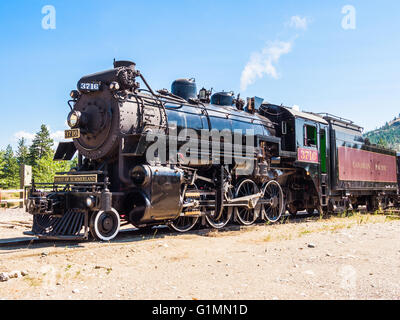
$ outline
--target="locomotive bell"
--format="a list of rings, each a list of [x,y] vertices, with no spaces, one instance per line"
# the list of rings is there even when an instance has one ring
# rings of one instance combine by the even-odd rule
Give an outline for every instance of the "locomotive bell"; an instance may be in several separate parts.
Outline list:
[[[196,99],[197,97],[197,89],[196,85],[195,80],[194,78],[190,79],[180,79],[176,80],[172,83],[171,90],[172,94],[173,94],[182,98],[188,101],[190,99]]]

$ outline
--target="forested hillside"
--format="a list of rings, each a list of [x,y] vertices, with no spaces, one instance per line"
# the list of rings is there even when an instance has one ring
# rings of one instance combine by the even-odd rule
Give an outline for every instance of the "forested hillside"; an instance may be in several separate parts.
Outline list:
[[[391,121],[386,123],[384,126],[378,129],[365,133],[364,137],[370,139],[371,143],[381,145],[390,148],[394,149],[400,152],[400,114],[399,118],[395,118]]]

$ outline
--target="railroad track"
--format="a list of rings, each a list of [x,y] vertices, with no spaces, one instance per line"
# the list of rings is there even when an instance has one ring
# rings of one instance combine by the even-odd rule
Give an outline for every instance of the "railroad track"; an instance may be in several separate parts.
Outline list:
[[[82,243],[95,242],[94,240],[84,241],[52,240],[40,238],[28,235],[24,237],[20,237],[4,239],[0,239],[0,251],[4,250],[37,248],[37,245],[44,244],[50,245],[55,244],[59,246]],[[180,234],[173,231],[166,226],[158,226],[150,230],[148,229],[140,229],[134,228],[122,229],[119,234],[111,243],[125,241],[123,242],[136,241],[140,239],[146,240],[159,237],[168,234],[172,234],[179,236]],[[319,217],[318,212],[313,214],[300,214],[296,216],[284,215],[281,224],[305,222],[311,222]],[[218,232],[242,230],[244,228],[250,228],[254,226],[258,226],[265,225],[265,221],[261,223],[255,223],[254,225],[247,227],[242,226],[232,223],[222,229],[218,230]],[[191,231],[185,234],[195,234],[199,235],[214,231],[212,228],[202,227]],[[395,217],[400,218],[400,210],[396,209],[388,209],[390,210],[385,210],[381,213],[390,217]]]
[[[4,239],[0,239],[0,248],[13,248],[18,247],[21,249],[27,249],[35,245],[40,244],[51,244],[53,243],[59,245],[67,244],[85,242],[89,241],[76,241],[60,240],[56,240],[42,239],[35,236],[31,236],[27,235],[29,236]],[[129,229],[125,230],[121,230],[117,238],[118,239],[130,232],[134,231],[138,231],[140,229]]]
[[[29,232],[26,232],[27,236],[4,239],[0,239],[0,251],[14,248],[25,249],[34,248],[41,244],[57,244],[58,246],[75,244],[80,243],[95,242],[94,240],[84,241],[56,240],[42,239],[29,234]],[[170,233],[178,236],[182,234],[176,233],[166,226],[158,226],[150,230],[148,229],[138,229],[136,228],[122,229],[116,238],[109,242],[118,242],[122,240],[127,240],[131,239],[133,241],[140,239],[150,239],[165,235]],[[285,223],[299,221],[312,217],[319,217],[318,214],[301,214],[295,217],[286,216],[284,217]],[[231,231],[239,230],[243,228],[248,228],[232,223],[222,229],[218,230],[218,232]],[[207,227],[202,227],[191,231],[185,234],[203,234],[215,230]],[[256,226],[264,225],[266,222],[253,224]]]

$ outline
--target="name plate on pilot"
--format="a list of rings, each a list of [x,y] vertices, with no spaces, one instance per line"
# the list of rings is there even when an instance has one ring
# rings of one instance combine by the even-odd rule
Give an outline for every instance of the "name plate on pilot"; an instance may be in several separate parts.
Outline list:
[[[64,175],[60,176],[55,176],[54,179],[54,183],[61,184],[83,183],[97,183],[97,175]]]

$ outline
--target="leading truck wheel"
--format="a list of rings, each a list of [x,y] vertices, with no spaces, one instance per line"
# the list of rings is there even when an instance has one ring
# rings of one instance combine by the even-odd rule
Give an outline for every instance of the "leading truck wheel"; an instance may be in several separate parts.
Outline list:
[[[93,237],[98,240],[103,241],[110,241],[116,237],[120,229],[120,217],[118,213],[115,209],[111,209],[111,211],[100,211],[92,214],[90,222],[90,231]]]

